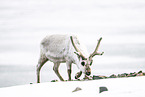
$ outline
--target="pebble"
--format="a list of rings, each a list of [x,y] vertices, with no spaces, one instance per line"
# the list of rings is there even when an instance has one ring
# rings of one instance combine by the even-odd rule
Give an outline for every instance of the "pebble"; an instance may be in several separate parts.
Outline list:
[[[110,77],[109,75],[109,78],[114,78],[118,77],[114,74],[113,73]]]
[[[105,76],[99,76],[101,75],[97,76],[93,75],[93,80],[100,79],[104,79],[108,77]]]
[[[58,82],[58,80],[53,80],[50,82]]]
[[[107,87],[106,87],[102,86],[104,87],[99,87],[99,93],[101,93],[105,91],[108,91]]]
[[[80,87],[76,87],[76,89],[71,92],[76,92],[82,90]]]

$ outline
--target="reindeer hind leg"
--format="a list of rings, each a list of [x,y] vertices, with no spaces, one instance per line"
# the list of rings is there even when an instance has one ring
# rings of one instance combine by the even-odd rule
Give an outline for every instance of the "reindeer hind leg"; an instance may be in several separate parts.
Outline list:
[[[54,63],[53,71],[54,69],[54,71],[61,81],[65,81],[64,80],[60,74],[58,70],[60,63],[56,62],[57,63]]]
[[[42,67],[48,60],[48,58],[43,54],[41,54],[40,59],[39,59],[36,72],[37,72],[37,83],[40,83],[40,71]]]

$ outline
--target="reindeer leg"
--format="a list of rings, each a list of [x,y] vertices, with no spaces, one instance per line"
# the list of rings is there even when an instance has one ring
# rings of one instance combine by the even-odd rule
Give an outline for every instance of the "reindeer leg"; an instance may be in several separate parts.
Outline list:
[[[69,79],[67,80],[71,81],[71,73],[72,71],[71,69],[72,65],[71,67],[72,63],[68,62],[66,62],[67,66],[67,70]]]
[[[68,75],[69,79],[67,80],[71,81],[71,69],[68,69]]]
[[[54,63],[53,71],[54,69],[54,71],[61,81],[65,81],[64,80],[61,76],[58,70],[60,63]]]
[[[37,83],[40,83],[40,71],[42,67],[48,60],[48,59],[45,55],[41,54],[40,59],[39,59],[36,72],[37,72]]]

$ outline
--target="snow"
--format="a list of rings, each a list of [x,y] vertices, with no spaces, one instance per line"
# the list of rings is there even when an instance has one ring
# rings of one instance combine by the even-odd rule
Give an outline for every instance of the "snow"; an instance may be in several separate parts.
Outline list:
[[[95,97],[141,97],[145,96],[144,87],[145,87],[144,80],[145,82],[145,77],[143,76],[141,77],[123,78],[116,78],[99,80],[87,81],[79,81],[61,82],[50,82],[37,84],[33,84],[17,86],[10,87],[4,88],[0,88],[0,93],[1,97],[51,97],[49,96],[57,97],[55,96],[64,97],[85,97],[90,96]],[[99,92],[99,87],[102,87],[100,86],[104,86],[108,88],[108,91],[107,91],[100,93]],[[83,90],[75,91],[77,92],[71,92],[77,88],[75,87],[79,87]]]

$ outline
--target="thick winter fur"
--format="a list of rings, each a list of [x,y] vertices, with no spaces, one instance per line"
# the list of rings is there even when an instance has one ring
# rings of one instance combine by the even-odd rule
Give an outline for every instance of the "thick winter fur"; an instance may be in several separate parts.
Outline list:
[[[78,59],[76,55],[73,53],[76,52],[74,49],[70,40],[70,35],[51,35],[46,37],[42,40],[41,45],[41,53],[44,54],[45,54],[45,55],[50,61],[55,62],[61,62],[59,63],[68,61],[71,62],[75,63],[79,62],[75,59]],[[79,49],[83,52],[84,56],[85,55],[87,54],[84,54],[88,52],[84,52],[83,49],[84,48],[81,48],[79,41],[77,37],[78,36],[74,36],[73,34],[73,38],[75,42],[75,43]]]
[[[73,40],[78,49],[79,49],[84,56],[88,57],[88,52],[83,48],[81,46],[77,37],[78,36],[73,35],[51,35],[46,37],[42,40],[41,44],[40,49],[41,47],[40,57],[37,67],[37,81],[39,84],[40,80],[40,70],[43,65],[48,61],[50,61],[54,63],[53,71],[54,69],[54,71],[57,75],[61,81],[65,81],[64,80],[59,73],[58,69],[60,64],[61,63],[65,62],[67,66],[69,80],[71,80],[71,67],[72,63],[76,64],[79,69],[84,73],[86,73],[88,69],[90,73],[90,68],[89,66],[91,65],[83,66],[82,67],[81,63],[83,60],[83,58],[73,52],[77,52],[76,51],[73,46],[70,38],[72,36],[73,38]],[[89,60],[87,64],[90,64],[90,62]]]

